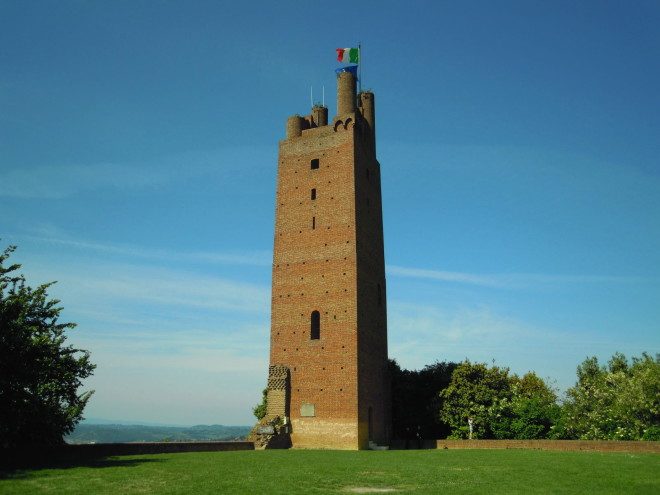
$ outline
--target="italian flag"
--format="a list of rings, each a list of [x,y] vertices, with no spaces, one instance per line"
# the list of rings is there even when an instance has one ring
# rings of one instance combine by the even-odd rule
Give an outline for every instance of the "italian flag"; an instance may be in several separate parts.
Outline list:
[[[359,48],[336,48],[337,56],[337,61],[347,63],[359,63]]]

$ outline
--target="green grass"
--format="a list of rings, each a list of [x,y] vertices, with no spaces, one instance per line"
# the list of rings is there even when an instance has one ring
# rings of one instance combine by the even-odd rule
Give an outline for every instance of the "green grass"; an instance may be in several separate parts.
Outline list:
[[[0,481],[0,494],[78,493],[83,494],[201,494],[210,493],[293,494],[350,493],[353,488],[391,488],[397,493],[486,493],[490,495],[501,493],[660,493],[660,455],[586,452],[560,452],[525,450],[462,450],[408,451],[277,451],[187,453],[115,457],[79,465],[67,465],[6,473]]]

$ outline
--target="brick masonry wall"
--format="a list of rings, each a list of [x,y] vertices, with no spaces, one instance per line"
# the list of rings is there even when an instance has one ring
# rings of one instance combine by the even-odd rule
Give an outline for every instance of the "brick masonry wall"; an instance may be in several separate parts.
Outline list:
[[[425,443],[422,448],[455,449],[526,449],[572,451],[628,452],[635,452],[660,453],[660,442],[632,441],[594,441],[572,440],[438,440]]]
[[[390,389],[387,371],[387,337],[386,292],[380,176],[380,166],[376,159],[370,130],[364,120],[359,120],[355,127],[356,139],[360,144],[355,148],[356,164],[355,183],[356,201],[358,271],[358,283],[359,395],[360,423],[365,426],[361,429],[363,437],[360,442],[364,444],[368,431],[370,409],[372,420],[371,438],[379,444],[387,444],[390,436]]]
[[[282,419],[286,414],[286,395],[285,390],[268,390],[267,397],[267,412],[268,416],[273,417],[278,416]]]
[[[357,324],[355,228],[353,181],[353,137],[351,132],[336,133],[331,126],[302,131],[304,136],[281,142],[278,171],[271,328],[271,364],[284,364],[289,367],[291,378],[290,412],[293,432],[292,441],[295,447],[357,448],[357,436],[352,432],[357,414],[357,341],[355,330]],[[320,314],[320,340],[310,340],[311,313],[316,309]],[[314,405],[314,417],[301,417],[302,403]],[[311,169],[312,159],[319,159],[319,169]],[[311,199],[311,189],[316,189],[316,200]]]
[[[375,159],[370,131],[359,114],[351,113],[335,124],[302,130],[301,134],[281,141],[279,151],[273,274],[270,364],[288,365],[291,375],[290,414],[293,447],[357,449],[367,447],[369,408],[372,409],[372,438],[385,444],[389,435],[389,388],[386,384],[387,354],[384,265],[379,165]],[[316,310],[320,313],[320,340],[310,340],[311,313]],[[302,404],[313,405],[314,416],[301,415]],[[319,159],[319,169],[311,169],[311,161]],[[316,189],[316,199],[312,199],[312,189]]]

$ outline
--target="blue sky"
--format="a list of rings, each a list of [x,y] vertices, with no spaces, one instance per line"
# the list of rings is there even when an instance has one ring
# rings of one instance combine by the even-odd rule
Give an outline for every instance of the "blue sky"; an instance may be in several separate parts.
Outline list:
[[[319,101],[324,86],[331,117],[335,112],[335,48],[363,43],[363,87],[375,90],[377,107],[378,155],[381,162],[388,289],[389,352],[403,367],[416,368],[440,360],[494,361],[519,373],[534,370],[563,390],[575,382],[575,366],[590,354],[606,360],[615,350],[631,355],[660,352],[660,30],[660,4],[652,1],[622,2],[250,2],[0,2],[0,235],[3,244],[19,245],[15,258],[32,284],[58,280],[51,293],[62,300],[64,319],[79,323],[69,341],[90,351],[99,368],[85,386],[97,390],[86,411],[89,417],[181,424],[248,424],[266,380],[277,142],[284,137],[286,116],[309,111],[310,85]]]

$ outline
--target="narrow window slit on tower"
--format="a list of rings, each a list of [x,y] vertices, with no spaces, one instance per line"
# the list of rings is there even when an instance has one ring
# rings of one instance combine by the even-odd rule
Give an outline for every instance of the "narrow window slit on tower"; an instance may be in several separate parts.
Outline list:
[[[311,170],[312,169],[318,169],[319,167],[319,159],[312,159],[310,163]]]
[[[315,229],[315,217],[313,217],[312,220],[312,229]]]
[[[315,340],[320,339],[320,312],[316,310],[311,313],[310,337],[310,339]]]
[[[314,188],[312,189],[311,190],[311,200],[316,200],[316,189]]]

